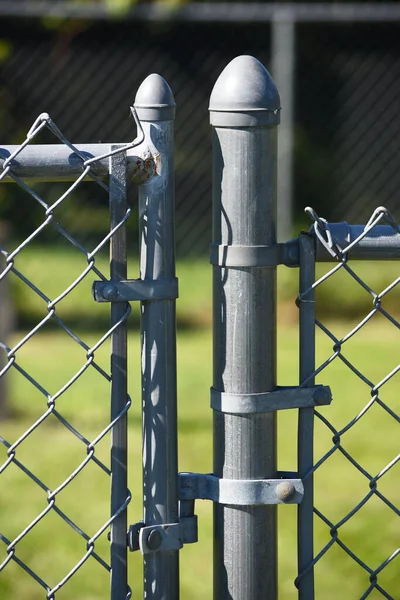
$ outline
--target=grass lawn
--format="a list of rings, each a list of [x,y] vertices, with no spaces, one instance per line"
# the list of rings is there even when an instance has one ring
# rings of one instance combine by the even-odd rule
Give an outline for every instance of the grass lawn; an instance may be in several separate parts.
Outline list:
[[[212,463],[211,414],[208,391],[211,381],[211,331],[205,328],[179,333],[179,467],[181,471],[210,472]],[[85,541],[51,511],[18,545],[18,556],[51,585],[57,583],[85,553]],[[17,457],[52,489],[61,483],[86,456],[85,446],[53,418],[34,431],[17,449]],[[399,519],[379,498],[374,497],[340,528],[340,538],[374,570],[398,547]],[[85,353],[63,333],[50,331],[36,334],[18,353],[19,363],[53,394],[83,364]],[[373,406],[352,429],[343,434],[341,444],[371,474],[376,476],[398,453],[398,423],[379,406]],[[315,505],[334,523],[340,521],[369,491],[368,480],[337,451],[316,472]],[[57,505],[89,535],[93,535],[109,517],[109,478],[92,462],[58,497]],[[108,422],[109,406],[108,383],[91,367],[58,401],[58,410],[89,439],[93,439]],[[375,384],[398,364],[399,346],[398,330],[392,325],[376,319],[343,346],[343,353]],[[15,465],[10,465],[1,476],[0,511],[0,532],[12,541],[46,506],[46,494]],[[181,550],[181,600],[204,600],[212,597],[212,503],[198,502],[195,507],[199,518],[199,542]],[[359,599],[368,587],[368,575],[335,544],[316,566],[317,600]],[[322,408],[321,412],[339,429],[356,416],[369,399],[371,391],[338,358],[320,374],[319,382],[331,386],[334,399],[331,406]],[[130,414],[129,484],[133,497],[129,510],[129,522],[141,519],[141,464],[139,335],[132,330],[130,341],[130,392],[133,402]],[[16,417],[0,424],[0,434],[12,444],[45,409],[45,398],[25,379],[13,369],[7,376]],[[281,600],[294,600],[298,596],[292,582],[296,576],[296,506],[279,506],[279,584]],[[55,597],[61,600],[97,600],[108,597],[108,572],[91,558]],[[0,596],[2,600],[21,599],[37,600],[46,598],[44,589],[11,560],[0,575]],[[298,361],[297,328],[286,320],[279,329],[279,355],[278,384],[293,385],[297,382]],[[296,471],[296,411],[279,413],[279,469]],[[400,502],[399,467],[398,462],[378,483],[378,488],[396,506]],[[398,565],[395,559],[378,577],[392,598],[399,598],[400,578]],[[332,445],[332,432],[316,419],[315,459],[319,459]],[[135,552],[129,556],[130,578],[134,598],[141,597],[141,555]],[[382,387],[381,399],[399,414],[398,375]],[[329,528],[316,519],[315,552],[319,552],[330,539]],[[319,362],[330,356],[332,344],[322,334],[318,336]],[[109,441],[107,436],[98,446],[96,455],[108,463]],[[352,328],[347,322],[331,322],[332,330],[340,337]],[[96,355],[99,364],[107,369],[109,358],[107,342]],[[95,546],[99,555],[107,559],[108,545],[104,534]],[[98,337],[83,332],[82,337],[90,347]],[[202,306],[201,280],[198,284],[199,306]],[[3,544],[0,550],[0,564],[6,557]],[[4,446],[0,446],[2,463],[7,455]],[[195,299],[197,292],[181,290]],[[377,591],[368,598],[382,597]]]
[[[180,279],[180,299],[178,303],[179,469],[183,471],[211,472],[212,468],[212,438],[208,391],[211,383],[211,270],[206,260],[179,262],[176,270]],[[52,510],[17,546],[18,556],[53,587],[85,554],[85,541]],[[55,489],[86,457],[86,447],[52,416],[29,436],[17,449],[17,458],[51,489]],[[46,326],[17,352],[18,363],[53,395],[85,363],[85,351],[63,332]],[[339,528],[339,538],[372,569],[376,569],[398,546],[398,516],[376,495]],[[398,454],[398,422],[376,403],[341,438],[341,446],[354,457],[371,476],[377,476]],[[369,480],[337,450],[315,472],[315,505],[334,525],[338,523],[369,493]],[[398,329],[377,315],[362,330],[343,345],[342,354],[376,386],[398,364],[399,348]],[[91,462],[57,497],[57,506],[91,537],[109,517],[109,477]],[[90,441],[109,423],[109,383],[91,367],[57,401],[57,410]],[[59,246],[53,248],[27,247],[16,258],[15,266],[51,299],[55,298],[85,270],[86,257],[77,251]],[[13,463],[0,476],[0,532],[11,541],[47,506],[46,493]],[[181,600],[204,600],[212,597],[212,503],[196,502],[196,511],[199,516],[199,542],[181,550]],[[140,356],[137,307],[133,307],[129,348],[131,409],[129,419],[129,484],[133,499],[128,509],[130,524],[141,519],[141,445]],[[371,296],[345,273],[338,273],[318,290],[320,313],[339,340],[353,328],[350,322],[371,309]],[[367,573],[335,543],[316,565],[316,600],[357,600],[365,593],[369,585]],[[371,397],[371,388],[337,358],[319,375],[318,382],[332,387],[333,404],[320,410],[338,431],[358,415]],[[297,309],[293,306],[297,288],[297,270],[281,268],[278,275],[280,306],[278,385],[295,385],[298,377]],[[91,348],[101,336],[92,332],[105,329],[109,312],[108,304],[96,304],[91,298],[91,285],[96,276],[91,273],[57,307],[57,312]],[[13,418],[0,423],[0,435],[13,444],[47,408],[44,396],[13,368],[4,376],[10,389]],[[279,506],[279,587],[281,600],[294,600],[298,597],[292,581],[296,578],[296,506]],[[92,557],[56,596],[58,600],[97,600],[108,597],[109,573]],[[46,598],[45,590],[12,560],[0,574],[0,600],[22,599],[37,600]],[[29,329],[46,315],[46,302],[10,272],[13,298],[18,308],[18,325]],[[282,411],[278,419],[278,469],[296,471],[297,411]],[[397,266],[393,263],[376,264],[353,264],[356,270],[377,293],[397,278]],[[378,480],[378,489],[394,505],[399,506],[400,486],[393,483],[399,478],[399,462]],[[399,599],[400,578],[397,558],[379,574],[379,581],[392,597]],[[383,385],[379,397],[398,415],[400,411],[399,374]],[[315,461],[331,449],[333,433],[317,418],[315,425]],[[141,555],[129,554],[130,578],[134,598],[141,597]],[[315,518],[315,554],[319,553],[331,539],[328,526]],[[332,355],[332,341],[318,333],[318,365]],[[385,307],[398,315],[400,286],[395,287],[384,299]],[[106,436],[96,447],[96,456],[108,464],[110,438]],[[106,370],[109,366],[109,342],[96,352],[96,362]],[[95,544],[98,555],[108,560],[108,544],[105,533]],[[97,266],[108,275],[107,252],[98,257]],[[137,262],[131,261],[129,277],[138,277]],[[0,465],[7,459],[5,446],[0,444]],[[6,557],[4,544],[0,546],[0,565]],[[10,343],[17,343],[23,334],[17,331]],[[381,598],[380,592],[372,592],[367,598]],[[328,266],[318,265],[320,276]]]

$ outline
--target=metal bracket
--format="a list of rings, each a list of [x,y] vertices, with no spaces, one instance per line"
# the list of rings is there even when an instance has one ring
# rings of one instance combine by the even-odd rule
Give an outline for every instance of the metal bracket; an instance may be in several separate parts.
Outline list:
[[[292,473],[293,477],[287,478],[288,473],[284,473],[286,478],[249,480],[236,480],[220,478],[212,474],[184,473],[179,473],[180,500],[207,499],[220,504],[249,506],[260,505],[289,504],[300,504],[304,494],[304,487],[301,479],[296,478],[297,473]]]
[[[241,268],[252,267],[268,268],[282,264],[293,267],[299,265],[298,238],[285,243],[277,243],[270,245],[264,245],[248,246],[234,245],[210,244],[210,263],[216,266]]]
[[[263,393],[245,394],[235,394],[223,392],[211,388],[211,399],[210,404],[212,409],[221,412],[233,414],[247,414],[268,412],[278,410],[298,408],[305,408],[331,404],[332,398],[332,394],[329,386],[319,385],[305,388],[297,387],[279,387],[275,390]]]
[[[128,546],[131,551],[135,551],[140,550],[142,554],[147,554],[152,552],[178,550],[185,544],[198,542],[198,530],[197,515],[181,517],[177,523],[165,524],[159,524],[147,526],[141,521],[130,526],[128,533]]]
[[[198,542],[198,528],[197,515],[193,514],[182,516],[188,505],[194,507],[194,499],[207,499],[220,504],[247,506],[283,504],[300,504],[303,498],[304,490],[302,480],[297,478],[297,473],[285,472],[277,472],[277,479],[244,480],[234,480],[220,478],[212,474],[186,473],[179,473],[179,484],[180,516],[179,521],[175,523],[157,524],[147,526],[141,521],[130,526],[127,536],[127,545],[131,551],[140,550],[143,555],[155,552],[178,550],[185,544]]]
[[[171,279],[148,280],[134,279],[136,280],[108,281],[94,281],[92,289],[93,296],[96,302],[119,302],[142,301],[149,301],[173,299],[178,298],[178,278],[169,278]]]

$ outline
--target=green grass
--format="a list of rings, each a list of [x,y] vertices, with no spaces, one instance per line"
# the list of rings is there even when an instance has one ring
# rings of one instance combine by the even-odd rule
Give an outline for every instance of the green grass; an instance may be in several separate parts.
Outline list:
[[[206,259],[178,262],[177,273],[180,280],[180,298],[178,302],[179,469],[183,471],[211,472],[212,468],[212,440],[209,389],[211,380],[211,269]],[[50,513],[18,545],[18,554],[52,586],[62,578],[85,553],[85,542],[55,514]],[[18,447],[17,457],[52,489],[58,486],[86,456],[84,445],[51,416]],[[85,351],[63,333],[48,324],[18,351],[18,363],[53,395],[85,362]],[[398,545],[396,514],[375,496],[340,528],[340,538],[372,568],[376,568]],[[342,446],[374,476],[398,454],[398,423],[381,408],[375,405],[341,439]],[[338,522],[369,492],[368,480],[337,451],[316,471],[315,505],[334,523]],[[67,247],[28,247],[17,256],[15,266],[52,300],[80,275],[87,264],[84,255]],[[376,385],[398,364],[398,330],[378,315],[343,346],[344,355]],[[91,536],[109,518],[109,478],[91,462],[59,496],[56,504]],[[92,367],[58,400],[57,409],[91,441],[107,425],[109,416],[109,385]],[[47,505],[44,492],[12,463],[0,477],[0,531],[11,540]],[[186,546],[181,553],[181,600],[204,600],[212,597],[212,504],[203,501],[195,503],[199,521],[199,543]],[[319,316],[332,319],[329,324],[338,339],[352,329],[351,321],[371,311],[372,297],[344,271],[329,279],[317,292]],[[138,308],[134,307],[130,322],[129,358],[132,405],[129,420],[129,484],[133,497],[129,510],[129,523],[141,519],[140,344],[137,332]],[[298,377],[297,309],[293,306],[297,291],[298,270],[281,267],[278,274],[280,308],[278,384],[295,385]],[[359,599],[368,587],[368,576],[335,544],[316,566],[317,600]],[[370,389],[337,358],[320,374],[318,382],[332,387],[334,402],[320,411],[339,430],[362,410],[370,397]],[[94,345],[109,321],[109,305],[94,303],[90,288],[96,276],[90,272],[79,286],[57,305],[57,314],[82,335],[89,347]],[[0,424],[0,434],[12,444],[46,410],[43,396],[13,368],[5,376],[11,395],[12,418]],[[279,507],[279,584],[281,600],[294,600],[297,596],[293,583],[296,576],[296,506]],[[108,574],[92,557],[56,596],[59,600],[107,598]],[[44,599],[44,590],[12,560],[0,575],[0,599]],[[19,325],[29,329],[47,315],[46,302],[10,273],[12,292],[17,309]],[[280,412],[278,422],[279,470],[296,470],[296,411]],[[398,275],[395,263],[354,263],[355,270],[377,293],[386,288]],[[379,482],[379,489],[395,505],[400,503],[400,487],[392,484],[399,475],[399,462]],[[317,418],[315,425],[315,460],[332,448],[332,432]],[[399,597],[400,578],[395,560],[378,577],[393,598]],[[135,597],[141,597],[141,555],[129,554],[130,581]],[[399,413],[398,375],[383,386],[382,398],[395,412]],[[319,552],[330,541],[329,528],[316,520],[315,551]],[[324,361],[332,354],[332,340],[318,334],[318,362]],[[384,298],[384,308],[399,314],[399,285]],[[96,362],[106,370],[109,366],[109,342],[96,352]],[[108,463],[109,436],[97,444],[96,455]],[[108,543],[104,534],[96,544],[96,551],[107,560]],[[100,254],[96,263],[105,276],[108,272],[108,257]],[[138,264],[132,259],[128,276],[138,277]],[[0,464],[6,460],[6,449],[0,444]],[[318,264],[317,272],[320,277],[330,266]],[[21,340],[22,332],[16,333],[11,343]],[[5,557],[4,547],[0,549],[0,565]]]
[[[210,472],[212,463],[211,414],[208,391],[211,381],[211,331],[206,328],[193,331],[180,331],[178,348],[179,426],[179,467],[181,471]],[[85,458],[85,446],[52,417],[29,436],[17,450],[17,457],[53,490]],[[52,585],[61,579],[86,551],[84,541],[54,514],[50,513],[18,545],[18,555]],[[377,498],[373,498],[340,529],[340,538],[372,568],[376,568],[398,545],[398,518]],[[64,334],[51,332],[38,333],[18,353],[18,362],[52,394],[65,383],[84,361],[84,352]],[[343,447],[358,459],[366,470],[375,475],[398,454],[398,424],[379,407],[373,406],[356,425],[342,436]],[[337,451],[316,473],[316,506],[333,522],[340,521],[369,490],[367,480]],[[59,496],[57,505],[91,536],[109,516],[109,479],[99,468],[91,463]],[[91,367],[58,401],[58,410],[89,439],[93,439],[109,420],[109,384]],[[345,345],[343,352],[373,383],[378,383],[398,362],[399,339],[396,327],[376,318]],[[0,511],[0,531],[11,540],[47,505],[45,493],[13,464],[1,476]],[[181,600],[204,600],[212,597],[212,516],[211,503],[196,502],[196,511],[199,516],[199,542],[181,550]],[[358,599],[368,588],[368,576],[337,546],[333,546],[316,566],[317,600]],[[360,412],[370,396],[369,389],[336,358],[319,377],[319,382],[332,386],[333,404],[319,410],[339,429]],[[129,484],[133,497],[129,510],[129,522],[141,519],[140,351],[138,334],[132,332],[129,342],[130,392],[133,403],[130,413],[129,436]],[[24,432],[45,409],[45,399],[14,368],[6,376],[10,385],[15,418],[0,424],[1,435],[12,443]],[[281,600],[293,600],[297,597],[293,582],[296,575],[296,508],[292,506],[279,507],[279,583]],[[91,558],[57,595],[59,600],[97,600],[108,597],[108,573]],[[2,600],[21,599],[38,600],[46,597],[43,589],[11,560],[0,576],[0,596]],[[279,332],[278,384],[293,385],[297,382],[298,362],[297,331],[295,325],[282,323]],[[280,470],[296,470],[296,411],[279,413],[278,457]],[[398,463],[379,481],[379,488],[397,507],[400,501],[399,468]],[[399,597],[400,581],[398,566],[395,561],[379,575],[379,579],[393,598]],[[130,581],[135,599],[141,597],[141,555],[135,552],[129,556]],[[332,433],[316,419],[315,458],[319,459],[331,446]],[[383,386],[382,399],[399,414],[398,376]],[[202,283],[200,274],[190,288],[180,287],[194,305],[202,306]],[[318,553],[330,539],[328,527],[316,521],[315,549]],[[318,360],[322,361],[332,353],[332,342],[318,335]],[[97,456],[108,463],[109,441],[107,436],[97,447]],[[107,342],[95,356],[99,364],[107,369],[109,361]],[[351,323],[329,323],[338,338],[351,329]],[[108,544],[104,534],[95,546],[98,553],[107,560]],[[98,335],[81,332],[88,346],[95,344]],[[0,553],[0,563],[6,557],[3,546]],[[5,460],[6,453],[3,447],[1,461]]]

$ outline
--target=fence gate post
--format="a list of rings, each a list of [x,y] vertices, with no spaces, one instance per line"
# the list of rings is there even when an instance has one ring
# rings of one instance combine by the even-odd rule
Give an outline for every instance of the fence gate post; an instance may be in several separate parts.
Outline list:
[[[179,564],[178,549],[170,550],[161,549],[160,532],[150,526],[178,523],[177,411],[176,402],[176,331],[175,298],[141,302],[142,381],[144,525],[146,529],[146,551],[144,555],[144,598],[155,600],[179,600]],[[153,73],[142,83],[136,95],[135,106],[145,134],[145,139],[149,146],[149,152],[156,160],[156,174],[146,183],[139,186],[140,268],[141,280],[163,280],[167,282],[175,277],[173,127],[175,108],[174,97],[168,85],[162,77]]]
[[[111,420],[116,422],[112,429],[111,458],[111,514],[115,515],[123,505],[127,497],[127,415],[120,416],[126,407],[127,400],[127,324],[124,318],[128,307],[127,303],[123,302],[111,303],[111,326],[121,322],[112,335],[111,372]],[[127,511],[123,510],[114,520],[111,526],[111,600],[125,600],[127,593],[127,546],[126,542],[127,520]],[[109,201],[111,221],[110,226],[111,230],[123,221],[126,210],[127,191],[126,186],[126,156],[124,151],[110,157],[110,168]],[[124,280],[127,276],[127,261],[126,228],[123,224],[112,236],[110,246],[110,275],[113,282]],[[119,146],[112,147],[113,151]]]
[[[276,244],[276,196],[277,126],[279,122],[280,99],[276,88],[268,72],[256,59],[249,56],[239,56],[227,66],[215,84],[210,101],[210,118],[213,129],[213,243],[211,249],[211,261],[213,265],[214,370],[212,395],[225,394],[248,397],[273,390],[276,386],[276,261],[272,258],[270,268],[265,268],[268,247]],[[276,505],[223,505],[216,503],[214,507],[214,600],[273,600],[277,598]],[[214,410],[214,475],[228,479],[268,479],[276,476],[276,412],[233,414]]]

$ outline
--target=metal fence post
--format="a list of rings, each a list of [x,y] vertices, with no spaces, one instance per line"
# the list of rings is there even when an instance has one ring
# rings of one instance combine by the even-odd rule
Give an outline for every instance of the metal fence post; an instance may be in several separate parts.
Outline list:
[[[280,100],[276,87],[266,69],[252,56],[239,56],[224,69],[215,85],[210,100],[210,116],[213,129],[213,241],[212,250],[213,276],[214,364],[213,387],[216,391],[238,394],[256,394],[270,391],[276,387],[276,267],[261,268],[257,258],[258,248],[273,245],[276,241],[276,199],[277,127],[279,120]],[[277,598],[276,506],[240,506],[214,504],[214,600],[272,600]],[[276,412],[236,415],[214,411],[214,475],[229,479],[274,478],[276,473]],[[231,246],[236,247],[234,257],[229,259]]]
[[[278,241],[284,242],[291,238],[293,231],[293,166],[294,132],[294,91],[295,69],[295,43],[296,25],[294,20],[289,18],[286,13],[283,19],[277,11],[276,18],[271,21],[271,68],[273,77],[278,87],[284,110],[279,136],[278,147],[278,204],[277,233]]]
[[[111,515],[116,514],[127,498],[127,415],[117,418],[126,407],[127,401],[127,323],[123,319],[127,309],[127,302],[111,303],[111,325],[113,326],[122,320],[119,326],[112,334],[111,373],[112,377],[111,390],[111,421],[117,420],[112,429],[111,454]],[[127,520],[127,511],[123,510],[111,524],[111,600],[125,600],[128,594],[127,587],[127,546],[126,542]],[[122,221],[126,212],[126,154],[122,152],[110,157],[110,204],[111,230]],[[110,257],[110,272],[111,280],[115,282],[126,279],[127,272],[126,228],[124,224],[111,238]]]
[[[298,471],[304,485],[304,497],[302,502],[298,507],[298,570],[302,577],[298,580],[299,600],[314,600],[314,572],[311,566],[314,557],[313,512],[314,497],[313,488],[313,475],[307,474],[313,469],[314,459],[314,408],[303,408],[299,410],[298,433]],[[315,386],[315,379],[312,375],[315,369],[315,290],[311,288],[315,281],[315,258],[314,239],[306,234],[300,234],[299,239],[299,249],[300,269],[299,276],[300,298],[299,308],[300,350],[300,384],[307,380],[306,387]]]
[[[144,526],[178,523],[177,413],[176,404],[176,329],[175,300],[167,299],[141,303],[143,439]],[[175,104],[172,92],[163,78],[153,73],[142,83],[136,95],[135,106],[144,131],[150,154],[157,160],[156,174],[146,183],[139,186],[140,266],[141,280],[163,280],[175,277],[174,201],[173,142],[173,122],[175,111]],[[156,551],[160,541],[155,535],[153,540],[147,539],[148,545],[155,551],[144,555],[144,597],[154,600],[177,600],[179,596],[179,562],[178,551]]]

